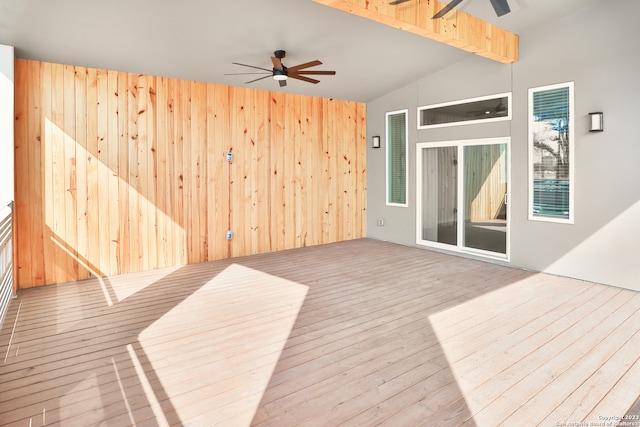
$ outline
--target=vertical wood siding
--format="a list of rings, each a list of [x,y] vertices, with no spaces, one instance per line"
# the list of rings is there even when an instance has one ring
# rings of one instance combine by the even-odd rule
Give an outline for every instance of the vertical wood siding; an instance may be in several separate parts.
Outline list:
[[[16,60],[16,200],[15,204],[17,285],[22,288],[82,279],[95,275],[104,276],[358,238],[365,235],[366,177],[366,117],[365,104],[319,98],[33,61]],[[226,230],[234,231],[233,240],[226,241]],[[227,163],[225,153],[233,152],[233,162]]]

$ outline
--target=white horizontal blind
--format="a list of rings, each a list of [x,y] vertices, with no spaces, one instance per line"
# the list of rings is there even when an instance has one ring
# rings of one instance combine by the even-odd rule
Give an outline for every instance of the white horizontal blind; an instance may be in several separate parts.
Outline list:
[[[401,205],[406,205],[407,201],[407,111],[387,113],[387,203]]]
[[[571,213],[571,146],[571,92],[569,84],[544,90],[533,91],[531,99],[532,119],[531,125],[532,163],[532,212],[534,216],[568,219]]]

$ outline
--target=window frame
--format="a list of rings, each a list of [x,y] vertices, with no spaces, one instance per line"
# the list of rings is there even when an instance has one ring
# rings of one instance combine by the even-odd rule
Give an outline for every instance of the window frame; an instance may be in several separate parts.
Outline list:
[[[387,206],[404,207],[408,207],[409,183],[409,172],[408,167],[409,163],[408,124],[408,109],[385,112],[385,127],[386,143],[385,170],[386,192],[385,201]],[[404,148],[405,152],[404,165],[405,195],[404,197],[405,203],[394,202],[390,200],[391,196],[391,180],[389,164],[392,146],[391,142],[389,121],[390,116],[404,114],[405,120],[405,133]]]
[[[467,125],[504,121],[508,121],[512,119],[512,92],[502,93],[470,98],[447,102],[417,107],[417,125],[418,130]],[[481,118],[455,122],[426,125],[421,125],[421,112],[425,110],[456,105],[460,105],[468,103],[504,98],[505,96],[507,99],[507,115],[502,117],[494,117],[486,119]]]
[[[574,81],[535,87],[528,89],[528,135],[527,139],[528,151],[528,219],[531,221],[536,221],[569,224],[574,224],[575,210],[574,196],[575,192],[575,128],[574,124],[575,120],[575,102]],[[563,217],[546,215],[536,215],[534,211],[534,125],[536,122],[533,112],[533,101],[535,93],[553,90],[562,88],[568,88],[569,119],[567,124],[568,130],[568,144],[569,150],[568,159],[569,163],[568,168],[568,172],[569,212],[567,217]]]

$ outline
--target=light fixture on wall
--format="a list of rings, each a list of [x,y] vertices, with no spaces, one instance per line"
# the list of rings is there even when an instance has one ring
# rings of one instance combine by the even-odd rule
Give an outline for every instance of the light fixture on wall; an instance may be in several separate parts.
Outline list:
[[[380,136],[373,136],[372,139],[372,147],[375,148],[380,148]]]
[[[599,132],[603,131],[603,112],[591,112],[593,113],[589,113],[590,117],[590,127],[589,131],[592,132]]]

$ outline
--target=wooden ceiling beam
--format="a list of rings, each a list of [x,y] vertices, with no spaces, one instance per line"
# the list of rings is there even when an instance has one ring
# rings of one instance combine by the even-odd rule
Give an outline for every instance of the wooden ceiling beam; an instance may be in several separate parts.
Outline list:
[[[433,15],[447,5],[435,0],[413,0],[397,5],[389,5],[389,0],[314,0],[315,2],[369,19],[428,38],[432,39],[501,63],[513,63],[518,61],[518,36],[455,8],[442,18],[432,19]]]

